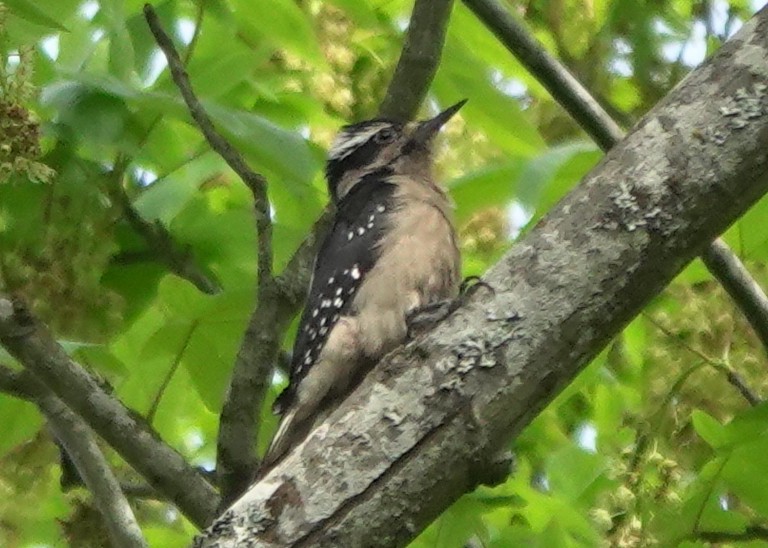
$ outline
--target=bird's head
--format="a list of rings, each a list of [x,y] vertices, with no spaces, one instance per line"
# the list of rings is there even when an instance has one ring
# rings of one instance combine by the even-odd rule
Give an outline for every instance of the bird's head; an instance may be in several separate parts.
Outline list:
[[[390,174],[421,176],[429,173],[432,162],[431,154],[434,137],[442,126],[466,103],[465,99],[427,120],[405,123],[384,119],[375,119],[361,122],[343,127],[335,139],[330,151],[326,167],[326,174],[330,193],[334,202],[341,200],[358,181],[368,174],[384,169],[388,170]]]

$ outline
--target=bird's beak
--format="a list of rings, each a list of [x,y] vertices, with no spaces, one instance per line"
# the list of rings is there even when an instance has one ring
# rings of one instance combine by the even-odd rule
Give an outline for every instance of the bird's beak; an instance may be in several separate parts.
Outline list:
[[[412,141],[422,144],[428,143],[437,133],[442,126],[456,114],[467,101],[466,98],[441,112],[436,116],[428,120],[420,122],[412,135]]]

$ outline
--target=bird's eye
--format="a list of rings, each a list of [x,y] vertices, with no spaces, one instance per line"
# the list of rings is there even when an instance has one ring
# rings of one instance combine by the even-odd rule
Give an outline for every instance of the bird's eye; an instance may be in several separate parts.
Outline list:
[[[374,141],[379,144],[383,144],[388,143],[394,140],[396,133],[392,128],[385,128],[376,133],[374,137]]]

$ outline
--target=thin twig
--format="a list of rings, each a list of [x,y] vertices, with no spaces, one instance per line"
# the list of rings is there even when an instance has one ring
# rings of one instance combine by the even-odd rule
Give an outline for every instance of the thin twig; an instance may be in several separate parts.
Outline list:
[[[624,137],[624,132],[595,100],[592,96],[560,62],[549,54],[537,40],[496,0],[464,0],[464,2],[507,48],[536,78],[550,93],[553,97],[595,141],[604,150],[608,150]]]
[[[741,532],[711,531],[698,531],[687,537],[692,540],[701,540],[705,542],[718,544],[725,543],[738,543],[761,540],[768,541],[768,527],[757,525],[749,525]]]
[[[710,357],[698,349],[694,347],[678,337],[648,314],[644,314],[645,318],[677,345],[695,355],[711,367],[725,375],[726,379],[742,396],[752,406],[756,406],[762,401],[747,385],[743,378],[724,362]]]
[[[453,0],[417,0],[415,3],[399,60],[379,111],[379,116],[402,120],[409,120],[414,116],[425,98],[440,61],[448,21],[450,16]]]
[[[245,489],[257,462],[255,451],[258,422],[257,417],[262,405],[285,325],[277,321],[277,292],[272,271],[272,226],[266,178],[250,169],[241,155],[216,129],[193,90],[189,78],[172,41],[163,28],[152,6],[145,4],[144,14],[155,40],[166,56],[172,77],[187,105],[189,112],[210,145],[240,177],[253,194],[257,234],[257,252],[258,262],[257,299],[258,305],[252,314],[237,355],[228,391],[222,408],[217,448],[217,468],[221,491],[225,500],[230,500]]]
[[[215,294],[221,291],[220,283],[215,278],[213,274],[206,272],[199,266],[189,250],[181,247],[176,243],[167,228],[159,221],[151,222],[142,217],[134,207],[122,184],[122,177],[127,166],[127,160],[120,158],[113,169],[108,191],[112,200],[121,210],[125,218],[133,229],[144,241],[150,248],[145,258],[154,260],[164,265],[172,272],[178,276],[187,280],[201,291],[207,294]]]
[[[28,370],[17,371],[0,364],[0,390],[11,395],[35,402],[46,417],[55,437],[64,447],[68,455],[74,463],[80,476],[93,495],[97,507],[104,517],[113,545],[128,548],[147,546],[130,505],[124,495],[119,483],[97,443],[93,432],[86,423],[58,398]]]
[[[218,153],[243,181],[251,191],[258,206],[257,213],[257,227],[261,229],[264,223],[271,224],[269,213],[269,204],[267,196],[267,181],[262,175],[250,169],[241,155],[215,128],[210,118],[192,89],[188,74],[170,37],[163,28],[156,13],[151,5],[145,3],[144,10],[144,15],[151,31],[157,43],[165,54],[172,77],[184,100],[194,120],[213,149]]]
[[[154,398],[146,415],[146,420],[149,425],[153,424],[156,413],[163,396],[171,380],[175,374],[181,362],[181,360],[188,346],[194,332],[199,324],[199,320],[192,321],[192,323],[182,343],[181,347],[177,353],[158,390]]]
[[[765,349],[768,350],[768,297],[756,281],[752,278],[742,262],[733,254],[721,240],[715,240],[701,256],[702,261],[718,280],[734,301],[736,302],[761,341]]]
[[[211,521],[219,497],[208,481],[177,452],[169,446],[138,416],[105,390],[103,386],[78,364],[72,361],[45,325],[35,319],[20,301],[0,294],[0,342],[17,360],[70,408],[77,413],[132,466],[146,478],[148,482],[177,506],[195,524],[202,527]]]
[[[119,483],[100,448],[93,432],[85,422],[48,389],[35,400],[48,420],[49,427],[56,438],[64,447],[94,499],[95,505],[103,516],[113,545],[117,547],[132,548],[143,547],[147,545],[132,509]]]
[[[734,387],[751,406],[758,406],[763,400],[755,394],[755,392],[750,389],[743,378],[735,371],[731,368],[723,364],[717,364],[714,367],[726,376],[726,380]]]
[[[561,63],[549,54],[497,0],[462,0],[475,14],[537,79],[605,152],[624,137],[624,132],[581,84],[568,71]],[[768,351],[768,301],[759,286],[750,276],[740,260],[721,239],[717,239],[707,247],[702,259],[712,274],[726,289],[748,320]]]

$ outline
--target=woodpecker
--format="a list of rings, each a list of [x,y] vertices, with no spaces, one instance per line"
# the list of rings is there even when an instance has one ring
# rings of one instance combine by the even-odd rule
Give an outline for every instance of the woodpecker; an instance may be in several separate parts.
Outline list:
[[[335,208],[334,224],[316,256],[310,289],[294,345],[289,384],[276,401],[275,412],[281,415],[281,421],[263,463],[268,467],[301,441],[311,429],[330,413],[381,357],[404,342],[408,332],[407,319],[418,310],[457,298],[460,282],[460,258],[452,216],[452,203],[432,177],[432,151],[434,138],[438,131],[464,104],[465,99],[426,121],[405,123],[384,119],[374,119],[343,127],[331,147],[326,167],[326,175],[330,196]]]

